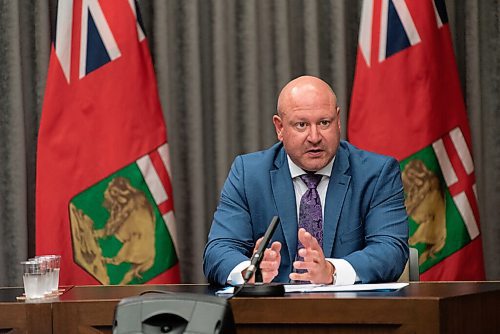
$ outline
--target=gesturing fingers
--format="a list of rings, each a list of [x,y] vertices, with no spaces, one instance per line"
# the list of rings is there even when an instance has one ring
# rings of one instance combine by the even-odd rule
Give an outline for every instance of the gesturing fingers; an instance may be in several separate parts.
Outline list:
[[[298,254],[303,259],[300,261],[295,261],[293,265],[295,269],[301,269],[306,270],[312,273],[317,270],[317,268],[321,266],[325,260],[323,253],[318,251],[304,248],[299,250]]]
[[[269,264],[279,263],[279,257],[280,257],[279,253],[275,251],[272,249],[266,249],[264,253],[264,256],[260,266],[261,269],[264,269],[269,266]]]
[[[320,262],[324,257],[322,252],[308,248],[303,248],[298,251],[298,255],[306,262]]]
[[[323,263],[306,262],[300,261],[296,261],[293,268],[306,270],[302,273],[294,272],[289,275],[290,279],[296,281],[309,281],[316,284],[331,284],[333,281],[333,274],[335,270],[331,264],[327,261]]]
[[[273,250],[279,254],[281,250],[281,243],[277,241],[276,241],[272,243],[271,248]]]
[[[293,262],[293,267],[300,272],[290,273],[290,279],[298,281],[309,281],[313,283],[331,283],[333,278],[332,277],[334,270],[333,266],[326,260],[321,247],[315,238],[308,232],[301,228],[298,232],[298,239],[304,247],[297,252],[301,260]]]
[[[272,243],[271,247],[266,249],[263,256],[262,260],[259,266],[262,276],[263,282],[268,283],[272,281],[278,274],[278,270],[280,265],[281,258],[280,253],[281,247],[281,243],[276,241]],[[260,244],[263,238],[257,240],[254,252],[256,251]],[[249,282],[253,283],[255,279],[253,276]]]
[[[319,244],[315,238],[308,232],[303,228],[300,228],[298,232],[298,238],[299,240],[306,249],[309,248],[317,250],[321,250],[321,248]]]

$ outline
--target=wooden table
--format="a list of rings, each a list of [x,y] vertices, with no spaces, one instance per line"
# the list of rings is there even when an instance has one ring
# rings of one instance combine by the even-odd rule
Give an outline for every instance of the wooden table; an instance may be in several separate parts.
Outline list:
[[[230,301],[239,333],[259,333],[272,331],[274,333],[356,333],[461,333],[500,332],[500,282],[456,283],[427,283],[419,282],[395,292],[382,292],[290,294],[280,298],[235,298]],[[147,290],[159,290],[173,292],[213,293],[215,289],[204,285],[161,285],[159,286],[87,286],[75,287],[60,297],[60,302],[53,304],[53,313],[54,333],[80,333],[94,330],[102,332],[110,331],[116,303],[124,297],[137,295]]]
[[[441,283],[416,282],[396,292],[357,292],[298,294],[288,294],[283,297],[249,298],[235,298],[230,301],[237,327],[238,333],[402,333],[496,333],[500,331],[500,282],[465,282]],[[0,313],[8,313],[11,317],[0,314],[0,328],[5,328],[4,320],[19,317],[16,327],[31,333],[48,333],[39,331],[29,331],[34,328],[30,321],[40,324],[44,317],[52,321],[51,326],[45,325],[39,328],[51,328],[53,333],[110,333],[116,304],[123,298],[138,295],[147,290],[159,290],[173,293],[184,292],[203,294],[214,294],[214,288],[207,285],[144,285],[140,286],[76,286],[68,290],[55,301],[47,304],[0,303]],[[52,313],[47,314],[46,305],[52,306]],[[38,310],[30,307],[39,306]]]
[[[34,333],[47,334],[52,333],[52,315],[51,302],[47,300],[40,302],[33,303],[17,302],[16,297],[20,296],[24,293],[24,288],[0,288],[0,333]]]

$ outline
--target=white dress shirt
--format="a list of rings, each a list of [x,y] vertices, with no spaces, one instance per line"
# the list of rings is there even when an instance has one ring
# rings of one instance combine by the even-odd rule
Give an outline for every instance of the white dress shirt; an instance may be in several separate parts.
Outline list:
[[[343,259],[326,258],[326,260],[332,263],[335,269],[335,277],[332,284],[339,285],[345,285],[354,284],[357,278],[356,272],[350,263]],[[297,215],[299,217],[300,202],[303,195],[308,189],[306,185],[299,176],[307,173],[293,162],[287,154],[289,168],[292,179],[295,192]],[[323,175],[323,176],[317,188],[322,206],[322,214],[324,218],[325,200],[331,173],[335,157],[330,162],[330,163],[315,173]],[[232,270],[227,280],[229,284],[237,285],[243,283],[243,279],[241,272],[250,265],[250,261],[243,261]]]

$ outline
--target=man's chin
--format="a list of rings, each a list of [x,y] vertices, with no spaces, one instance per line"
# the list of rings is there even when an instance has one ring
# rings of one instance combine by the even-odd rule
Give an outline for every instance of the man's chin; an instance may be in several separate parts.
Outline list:
[[[315,172],[321,169],[327,165],[328,163],[329,162],[324,160],[326,159],[308,159],[308,161],[304,161],[302,164],[301,168],[307,171],[314,172]]]

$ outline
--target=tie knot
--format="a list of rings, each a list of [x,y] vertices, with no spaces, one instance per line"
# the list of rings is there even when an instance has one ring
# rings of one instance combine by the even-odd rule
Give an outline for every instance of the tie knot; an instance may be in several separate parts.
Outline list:
[[[318,185],[322,177],[322,175],[318,174],[309,173],[307,174],[301,175],[300,177],[309,189],[315,189]]]

